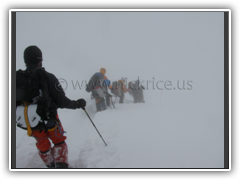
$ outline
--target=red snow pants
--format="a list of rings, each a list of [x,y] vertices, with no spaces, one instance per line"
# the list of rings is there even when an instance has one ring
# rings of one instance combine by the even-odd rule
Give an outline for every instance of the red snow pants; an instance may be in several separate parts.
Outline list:
[[[32,132],[33,138],[34,136],[37,142],[36,145],[38,149],[42,152],[48,151],[51,147],[51,145],[50,140],[51,140],[53,144],[57,144],[63,142],[67,138],[63,133],[64,130],[61,124],[59,122],[59,125],[60,127],[57,126],[52,129],[51,129],[46,132],[43,129],[41,132],[37,131],[34,131]]]

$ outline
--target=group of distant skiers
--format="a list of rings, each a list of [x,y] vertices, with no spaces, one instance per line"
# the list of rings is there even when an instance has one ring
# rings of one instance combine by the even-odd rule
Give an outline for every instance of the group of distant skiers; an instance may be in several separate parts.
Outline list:
[[[20,70],[16,71],[16,123],[18,127],[27,131],[27,136],[36,138],[36,145],[38,149],[38,154],[43,161],[47,168],[69,168],[68,155],[68,148],[65,141],[67,137],[64,134],[65,132],[59,118],[57,108],[77,109],[81,108],[85,111],[86,102],[84,99],[72,100],[66,97],[65,93],[55,75],[48,72],[42,67],[42,63],[43,59],[41,50],[35,45],[31,45],[25,49],[23,55],[26,66],[26,70]],[[89,81],[86,91],[91,92],[92,97],[95,99],[97,111],[105,110],[110,104],[110,99],[114,96],[120,99],[118,103],[123,103],[124,99],[124,93],[129,92],[133,97],[135,103],[144,102],[143,93],[144,87],[140,85],[139,80],[128,83],[128,88],[126,88],[124,79],[112,83],[112,86],[109,79],[105,76],[106,72],[106,68],[101,68],[100,71],[94,74]],[[54,145],[52,148],[50,139]],[[107,90],[110,89],[112,95]]]
[[[115,81],[111,84],[110,80],[106,77],[106,69],[101,67],[100,72],[96,72],[90,79],[87,85],[86,92],[92,92],[91,97],[95,99],[96,103],[96,107],[97,111],[102,111],[107,109],[107,107],[111,106],[110,99],[113,104],[112,98],[114,95],[115,99],[119,98],[119,103],[123,103],[125,97],[124,93],[130,92],[128,93],[133,96],[134,102],[135,103],[140,103],[140,102],[144,103],[143,93],[144,87],[141,85],[139,80],[133,81],[128,83],[128,88],[126,88],[126,78],[121,78],[120,80],[116,81]],[[109,89],[112,94],[108,93],[108,89]]]

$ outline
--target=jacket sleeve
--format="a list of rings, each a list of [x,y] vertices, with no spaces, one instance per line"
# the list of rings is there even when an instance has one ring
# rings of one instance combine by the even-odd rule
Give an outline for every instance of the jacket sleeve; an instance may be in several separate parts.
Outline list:
[[[49,73],[48,76],[48,84],[49,94],[52,99],[52,101],[56,104],[58,108],[76,109],[77,109],[77,102],[73,100],[71,100],[67,97],[66,96],[64,91],[61,85],[58,80],[54,75]]]

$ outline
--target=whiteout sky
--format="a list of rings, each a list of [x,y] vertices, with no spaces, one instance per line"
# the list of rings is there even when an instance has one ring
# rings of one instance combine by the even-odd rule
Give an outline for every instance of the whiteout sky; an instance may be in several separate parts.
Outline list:
[[[143,85],[149,89],[152,99],[156,99],[162,90],[174,98],[174,96],[183,97],[183,93],[195,103],[202,103],[197,108],[215,111],[221,118],[220,122],[223,123],[224,52],[224,12],[155,12],[151,11],[143,12],[119,12],[115,11],[105,12],[32,12],[17,12],[17,33],[16,46],[17,52],[16,69],[24,69],[23,52],[26,47],[30,45],[36,45],[43,51],[43,65],[47,71],[52,72],[58,78],[64,80],[62,84],[70,98],[79,98],[74,94],[85,93],[84,88],[79,92],[80,88],[76,86],[77,82],[81,83],[90,79],[90,77],[102,67],[107,69],[106,76],[112,81],[120,79],[122,77],[127,77],[129,81],[140,79]],[[178,90],[183,88],[183,84],[186,90]],[[185,104],[184,100],[180,103]]]
[[[223,73],[223,12],[17,12],[17,68],[24,68],[23,59],[23,51],[29,45],[34,44],[40,47],[43,52],[44,66],[51,71],[57,69],[62,70],[61,78],[69,77],[81,79],[90,75],[101,67],[105,67],[110,80],[124,76],[131,78],[137,78],[138,74],[144,79],[150,79],[154,77],[160,80],[173,79],[200,78],[206,79],[203,73],[204,70],[206,76],[215,78],[212,72],[212,68],[214,68],[214,73],[219,77],[219,73]],[[86,70],[89,74],[85,75]]]

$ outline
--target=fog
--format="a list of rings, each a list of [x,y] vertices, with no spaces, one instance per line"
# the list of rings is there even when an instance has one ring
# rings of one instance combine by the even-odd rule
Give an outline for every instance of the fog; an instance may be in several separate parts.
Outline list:
[[[86,92],[84,87],[80,88],[75,84],[90,80],[92,75],[102,67],[107,69],[106,75],[111,82],[126,77],[130,81],[139,79],[146,88],[145,93],[145,100],[152,103],[156,107],[167,109],[164,118],[168,113],[170,120],[172,114],[188,126],[188,130],[195,129],[200,124],[198,131],[206,131],[206,136],[216,138],[214,150],[218,155],[219,160],[223,163],[223,139],[224,104],[224,12],[123,12],[112,11],[108,12],[17,12],[17,36],[16,43],[17,54],[16,69],[25,69],[23,54],[24,49],[30,45],[37,45],[43,52],[43,66],[49,72],[53,73],[60,81],[65,89],[66,94],[70,99],[89,98],[90,94]],[[205,149],[209,144],[203,143],[199,142],[199,149]],[[148,118],[162,119],[160,112],[159,116],[149,114]],[[194,139],[198,141],[197,134]]]
[[[83,87],[80,89],[77,83],[82,84],[82,82],[88,81],[93,74],[103,67],[107,70],[106,76],[112,81],[117,80],[123,77],[127,77],[128,82],[139,78],[143,85],[148,88],[147,94],[152,100],[159,99],[160,90],[164,95],[168,94],[170,102],[176,98],[182,98],[181,105],[188,105],[190,100],[192,104],[199,103],[199,106],[192,106],[189,108],[196,108],[202,112],[211,110],[223,118],[218,121],[223,122],[224,72],[224,61],[223,56],[224,51],[223,12],[17,12],[17,61],[16,63],[17,69],[24,69],[23,54],[24,49],[30,45],[36,45],[43,51],[43,65],[47,71],[52,72],[58,79],[64,79],[62,86],[66,88],[67,95],[71,98],[78,98],[86,93]]]

